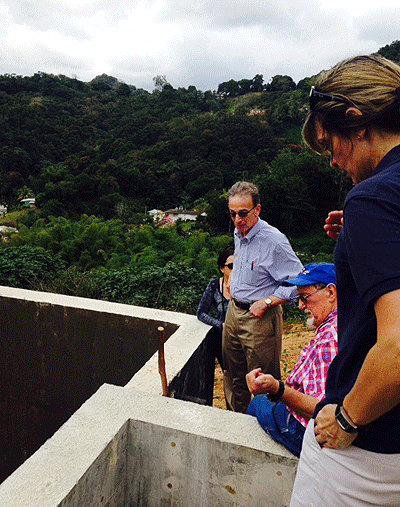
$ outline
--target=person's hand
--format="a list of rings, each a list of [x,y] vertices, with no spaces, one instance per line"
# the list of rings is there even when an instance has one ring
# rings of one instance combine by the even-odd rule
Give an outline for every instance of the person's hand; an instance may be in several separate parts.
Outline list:
[[[226,286],[227,291],[229,295],[230,300],[232,298],[231,291],[231,281],[232,271],[231,271],[228,277],[228,280]]]
[[[347,433],[341,429],[336,420],[335,415],[336,405],[332,404],[324,406],[318,414],[315,420],[314,432],[316,436],[316,439],[320,446],[333,449],[343,449],[350,446],[357,436],[357,433]]]
[[[267,306],[265,302],[265,300],[258,300],[260,301],[256,301],[250,306],[249,311],[256,317],[261,318],[267,308]]]
[[[275,379],[272,375],[263,373],[261,367],[253,370],[246,375],[246,382],[249,389],[250,393],[254,395],[261,394],[265,394],[269,393],[276,394],[279,389],[279,381]]]
[[[325,221],[324,229],[327,235],[333,239],[338,240],[339,236],[344,224],[343,219],[343,211],[337,210],[335,211],[331,211]]]

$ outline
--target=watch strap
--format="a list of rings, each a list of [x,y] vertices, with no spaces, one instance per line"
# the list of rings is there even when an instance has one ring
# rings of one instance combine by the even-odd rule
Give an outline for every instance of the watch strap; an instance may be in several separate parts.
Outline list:
[[[344,431],[348,433],[356,433],[359,431],[359,427],[353,422],[341,404],[338,404],[335,411],[335,417],[338,424],[340,428]]]
[[[279,388],[277,393],[275,394],[268,394],[268,399],[271,401],[276,403],[277,402],[281,399],[284,393],[285,387],[285,385],[283,381],[279,380]]]

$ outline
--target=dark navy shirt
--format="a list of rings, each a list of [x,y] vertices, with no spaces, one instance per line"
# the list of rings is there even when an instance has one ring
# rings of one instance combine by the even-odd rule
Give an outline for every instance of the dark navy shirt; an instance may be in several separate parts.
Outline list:
[[[374,304],[379,297],[387,293],[400,288],[400,145],[386,155],[369,178],[358,184],[350,191],[344,206],[344,225],[335,250],[335,263],[337,275],[338,301],[338,354],[332,363],[328,373],[326,388],[326,398],[317,406],[315,414],[326,404],[341,402],[353,386],[367,353],[377,340],[377,326],[374,308]],[[358,447],[379,453],[400,453],[400,404],[369,425],[361,429],[354,443]]]

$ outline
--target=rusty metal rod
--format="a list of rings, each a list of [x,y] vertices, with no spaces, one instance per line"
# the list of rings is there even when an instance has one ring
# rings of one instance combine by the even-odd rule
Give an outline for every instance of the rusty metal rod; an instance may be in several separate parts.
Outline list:
[[[161,325],[158,329],[158,367],[159,373],[161,377],[162,387],[163,396],[169,397],[169,391],[167,378],[166,374],[165,359],[164,351],[165,333],[164,329]]]

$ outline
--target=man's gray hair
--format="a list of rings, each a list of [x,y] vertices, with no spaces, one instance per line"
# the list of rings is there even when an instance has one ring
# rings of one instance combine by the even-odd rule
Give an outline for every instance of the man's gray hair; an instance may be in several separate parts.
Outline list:
[[[252,198],[254,208],[260,203],[260,198],[259,191],[258,187],[254,184],[250,182],[242,181],[238,181],[229,189],[228,194],[228,198],[232,197],[236,195],[250,195]]]

